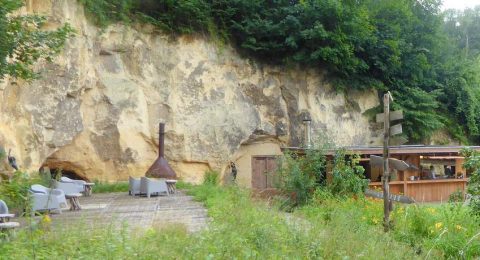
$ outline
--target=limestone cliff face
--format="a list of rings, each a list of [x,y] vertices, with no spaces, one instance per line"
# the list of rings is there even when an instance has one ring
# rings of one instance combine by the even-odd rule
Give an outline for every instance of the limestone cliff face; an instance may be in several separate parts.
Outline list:
[[[308,111],[312,118],[314,136],[328,136],[340,145],[367,145],[380,142],[372,126],[362,114],[365,110],[378,105],[377,94],[372,91],[337,94],[325,80],[324,75],[312,70],[292,69],[262,65],[241,57],[230,47],[218,47],[204,39],[186,37],[174,40],[147,26],[129,26],[115,25],[102,30],[96,27],[85,18],[83,7],[73,0],[30,0],[23,11],[50,15],[50,28],[68,21],[76,30],[76,36],[69,40],[63,52],[50,64],[37,64],[42,78],[29,83],[7,80],[0,84],[0,144],[7,149],[11,148],[21,167],[27,170],[36,170],[43,165],[73,171],[83,178],[105,180],[125,180],[129,175],[142,176],[157,156],[158,126],[159,121],[166,122],[166,156],[179,176],[191,181],[199,181],[201,173],[207,169],[223,169],[243,145],[268,140],[279,145],[299,145],[302,139],[301,111]]]

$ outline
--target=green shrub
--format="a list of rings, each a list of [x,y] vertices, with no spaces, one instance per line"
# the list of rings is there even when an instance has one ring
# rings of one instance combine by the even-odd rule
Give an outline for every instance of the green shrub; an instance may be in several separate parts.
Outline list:
[[[475,214],[480,215],[480,152],[475,151],[471,149],[463,149],[461,153],[465,158],[464,167],[471,172],[470,180],[469,180],[467,188],[468,193],[473,197],[470,202],[470,206]]]
[[[204,173],[203,184],[208,185],[216,186],[219,184],[220,178],[219,179],[220,174],[216,171],[212,170],[209,170]]]
[[[456,190],[456,191],[450,194],[449,197],[449,202],[452,203],[457,203],[462,202],[464,201],[464,197],[463,192],[462,190]]]
[[[297,206],[305,204],[311,197],[317,186],[325,185],[326,181],[326,158],[322,149],[318,150],[307,150],[305,156],[298,156],[294,154],[285,154],[283,157],[279,158],[279,167],[276,174],[275,186],[287,196],[283,206],[288,211]]]
[[[345,150],[337,150],[334,161],[334,165],[332,173],[332,179],[331,183],[327,186],[331,191],[334,194],[342,196],[357,195],[363,194],[368,186],[368,182],[363,176],[364,168],[358,164],[359,162],[359,155],[352,155],[348,156],[345,154]]]
[[[79,0],[79,2],[83,4],[87,14],[95,23],[101,27],[105,27],[111,23],[120,21],[127,22],[127,23],[131,21],[130,17],[133,12],[133,5],[134,1],[130,0]]]

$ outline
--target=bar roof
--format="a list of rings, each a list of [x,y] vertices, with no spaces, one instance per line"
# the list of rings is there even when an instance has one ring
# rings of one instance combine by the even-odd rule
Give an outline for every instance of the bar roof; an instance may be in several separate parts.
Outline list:
[[[400,146],[390,146],[390,155],[399,154],[411,154],[434,155],[457,155],[464,148],[469,148],[480,152],[480,146],[446,146],[424,145],[402,145]],[[326,153],[328,155],[333,155],[336,150],[340,149],[344,149],[347,151],[360,154],[361,155],[383,155],[383,147],[379,146],[347,146],[345,147],[341,147],[337,149],[329,149]],[[284,147],[281,151],[290,151],[298,153],[305,153],[306,148],[294,147]]]

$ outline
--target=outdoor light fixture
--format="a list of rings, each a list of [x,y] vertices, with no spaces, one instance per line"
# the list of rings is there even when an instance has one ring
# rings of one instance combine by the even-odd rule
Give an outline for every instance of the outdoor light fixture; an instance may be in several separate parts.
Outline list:
[[[312,148],[311,135],[311,119],[309,113],[304,113],[303,121],[304,127],[304,144],[305,148]]]

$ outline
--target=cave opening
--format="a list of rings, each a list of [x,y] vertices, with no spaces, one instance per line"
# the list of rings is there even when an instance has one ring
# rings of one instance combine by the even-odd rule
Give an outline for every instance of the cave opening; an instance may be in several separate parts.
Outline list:
[[[67,177],[71,179],[78,180],[83,180],[88,181],[80,175],[75,172],[76,171],[71,170],[67,170],[59,168],[50,168],[50,173],[52,178],[57,180],[61,178],[62,176]]]
[[[81,167],[69,161],[54,159],[56,158],[48,158],[41,167],[39,171],[42,173],[48,173],[49,171],[51,177],[55,179],[59,179],[63,176],[76,180],[80,180],[89,181]]]

